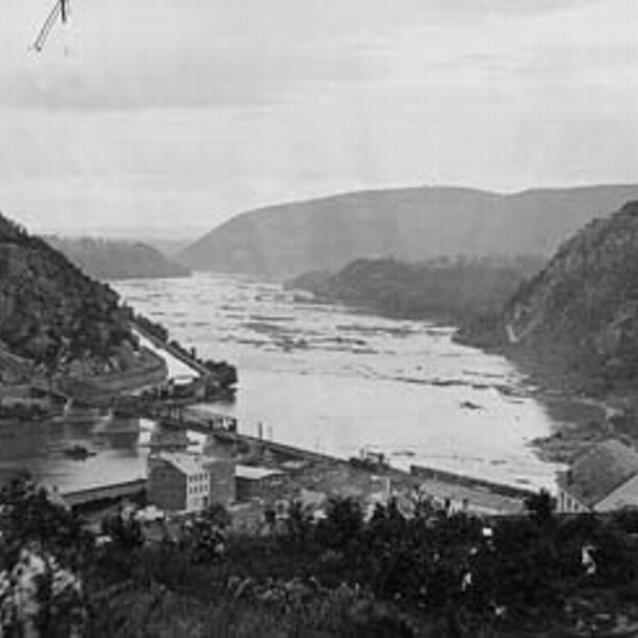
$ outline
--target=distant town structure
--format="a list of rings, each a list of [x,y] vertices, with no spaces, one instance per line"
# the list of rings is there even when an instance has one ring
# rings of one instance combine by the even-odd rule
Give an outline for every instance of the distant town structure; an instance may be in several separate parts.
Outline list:
[[[209,472],[202,462],[202,457],[182,452],[163,452],[149,457],[148,462],[148,502],[163,510],[169,511],[192,512],[200,511],[210,504],[211,481]]]
[[[283,471],[272,468],[244,465],[238,464],[235,470],[237,493],[237,501],[248,501],[252,499],[261,499],[267,501],[273,501],[286,495],[288,484],[287,476]]]
[[[228,507],[236,501],[236,491],[235,463],[232,458],[222,457],[211,458],[205,456],[205,463],[210,475],[210,500],[211,504],[219,504]]]
[[[164,511],[175,512],[198,512],[215,503],[227,506],[233,503],[236,499],[235,474],[234,462],[227,458],[210,458],[200,454],[194,454],[183,451],[161,451],[148,456],[148,480],[147,491],[149,503]]]
[[[567,471],[558,474],[558,511],[564,513],[605,512],[632,506],[638,507],[638,451],[616,439],[611,439],[591,447],[575,460]]]

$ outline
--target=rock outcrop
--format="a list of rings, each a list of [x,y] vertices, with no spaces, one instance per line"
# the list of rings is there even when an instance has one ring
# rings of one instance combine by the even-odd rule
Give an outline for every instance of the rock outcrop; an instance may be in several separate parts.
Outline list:
[[[509,339],[516,347],[563,366],[566,373],[597,380],[605,387],[631,382],[638,377],[638,201],[629,203],[609,218],[595,220],[562,245],[548,264],[538,275],[520,288],[507,305],[504,321]]]

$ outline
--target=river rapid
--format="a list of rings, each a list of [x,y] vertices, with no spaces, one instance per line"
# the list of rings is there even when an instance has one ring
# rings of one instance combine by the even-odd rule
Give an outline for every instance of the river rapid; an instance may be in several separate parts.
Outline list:
[[[552,487],[556,466],[538,460],[529,442],[552,432],[553,421],[542,405],[529,395],[525,380],[514,365],[502,357],[452,342],[454,329],[425,322],[386,319],[343,307],[305,302],[279,285],[247,278],[199,273],[189,278],[117,281],[112,284],[128,304],[149,317],[164,324],[183,345],[196,348],[200,356],[237,364],[240,380],[234,405],[215,404],[214,410],[238,416],[240,430],[316,450],[345,457],[356,455],[363,449],[382,451],[392,464],[406,468],[411,464],[420,464],[520,485]],[[99,421],[30,427],[25,436],[8,438],[1,432],[0,471],[23,466],[63,490],[144,476],[147,439],[153,424],[103,423]],[[60,452],[64,445],[86,442],[98,455],[83,461],[73,461]],[[182,373],[178,366],[171,366],[174,374]]]

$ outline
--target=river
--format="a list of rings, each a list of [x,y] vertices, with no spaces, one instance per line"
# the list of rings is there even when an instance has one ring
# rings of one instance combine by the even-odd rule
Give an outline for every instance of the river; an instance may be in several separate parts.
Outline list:
[[[190,278],[118,281],[112,284],[126,302],[150,318],[162,322],[183,345],[196,347],[201,357],[230,361],[238,366],[240,382],[235,404],[214,406],[215,410],[237,416],[240,430],[254,435],[260,429],[266,437],[346,457],[367,449],[383,451],[393,464],[403,467],[418,463],[519,485],[552,486],[556,466],[539,461],[530,445],[532,439],[549,434],[554,423],[541,404],[529,396],[521,373],[505,358],[452,342],[453,329],[425,322],[386,319],[338,306],[301,302],[279,285],[247,278],[197,273]],[[144,475],[147,440],[153,425],[91,422],[30,427],[24,436],[3,438],[0,471],[22,466],[64,490],[108,480],[124,480]],[[60,452],[65,445],[77,443],[88,444],[98,455],[83,461],[73,461]]]

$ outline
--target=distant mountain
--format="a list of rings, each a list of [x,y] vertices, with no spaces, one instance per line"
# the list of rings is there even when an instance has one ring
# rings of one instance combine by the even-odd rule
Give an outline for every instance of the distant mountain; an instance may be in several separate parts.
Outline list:
[[[181,251],[191,245],[194,240],[195,236],[188,239],[177,238],[175,239],[171,239],[152,237],[140,237],[138,241],[140,241],[148,246],[154,248],[174,262],[174,257]]]
[[[62,238],[55,236],[46,236],[46,241],[56,249],[63,253],[74,263],[90,276],[103,280],[110,280],[132,278],[163,278],[188,276],[191,272],[188,268],[167,257],[158,250],[144,243],[109,239],[79,238]]]
[[[143,385],[147,379],[157,380],[166,376],[166,367],[163,361],[149,351],[140,348],[129,326],[130,311],[120,305],[118,295],[105,284],[94,281],[41,238],[31,236],[23,229],[0,215],[0,383],[32,383],[38,378],[78,379],[84,383],[97,377],[110,387],[123,387],[129,382]]]
[[[505,311],[505,326],[511,342],[517,347],[562,367],[565,373],[596,380],[602,390],[627,382],[633,387],[638,379],[638,202],[631,202],[607,219],[595,220],[562,245],[548,264],[538,275],[522,286],[509,302]]]
[[[617,209],[626,201],[638,198],[638,185],[618,185],[549,190],[531,190],[509,195],[453,187],[429,187],[359,192],[259,209],[241,214],[216,228],[177,255],[179,260],[194,269],[255,274],[283,278],[314,270],[335,271],[354,259],[365,257],[394,257],[401,260],[418,261],[442,255],[539,254],[549,256],[563,240],[595,217]]]

